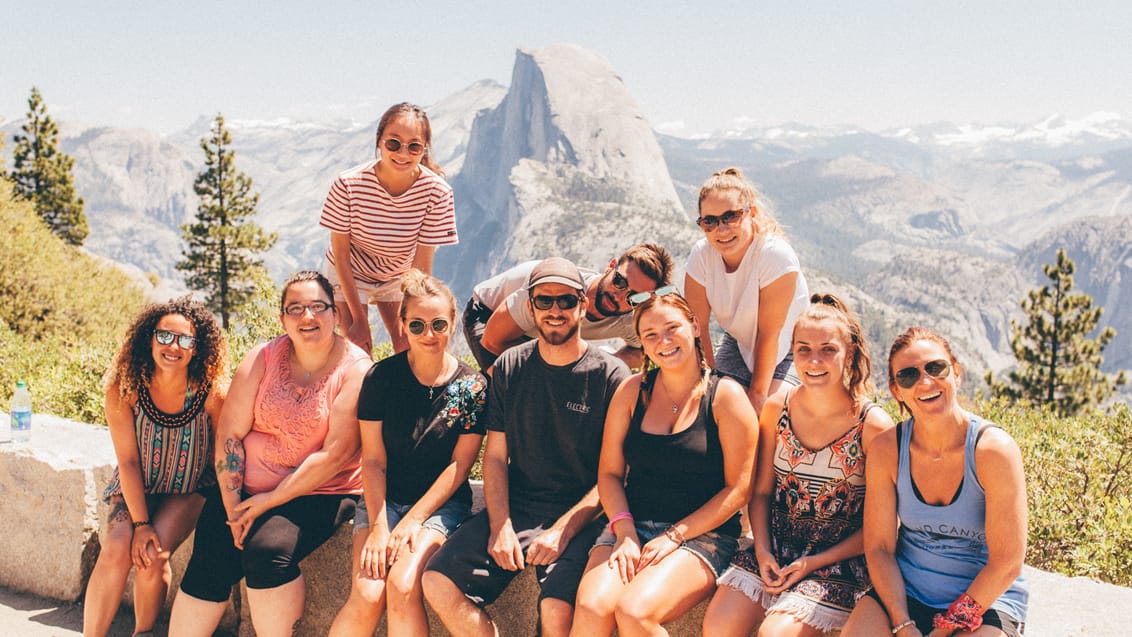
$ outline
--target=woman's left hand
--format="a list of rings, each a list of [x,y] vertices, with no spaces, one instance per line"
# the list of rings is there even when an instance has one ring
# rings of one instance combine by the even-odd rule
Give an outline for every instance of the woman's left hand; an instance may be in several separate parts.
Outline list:
[[[417,540],[417,535],[422,528],[420,523],[403,517],[390,533],[385,549],[385,560],[388,568],[398,559],[402,550],[407,548],[410,553],[414,552]]]
[[[637,568],[637,572],[639,572],[651,564],[658,563],[678,548],[680,544],[673,540],[666,534],[661,534],[651,540],[644,545],[641,550],[641,556],[638,562]]]
[[[153,525],[146,524],[134,529],[131,547],[131,555],[133,563],[138,569],[143,570],[148,567],[157,559],[168,559],[168,556],[162,547]]]
[[[779,570],[778,572],[779,580],[775,585],[766,585],[766,592],[777,595],[788,589],[809,574],[812,570],[808,556],[802,556]]]

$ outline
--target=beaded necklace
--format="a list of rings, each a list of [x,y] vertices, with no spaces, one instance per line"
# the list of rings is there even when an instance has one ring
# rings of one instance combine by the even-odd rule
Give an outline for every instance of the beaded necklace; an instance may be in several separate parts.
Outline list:
[[[186,400],[190,404],[179,414],[171,415],[163,412],[154,404],[148,386],[144,391],[140,392],[138,398],[138,406],[148,419],[160,426],[168,428],[181,427],[193,421],[203,408],[208,395],[207,391],[193,393],[192,389],[188,390]]]

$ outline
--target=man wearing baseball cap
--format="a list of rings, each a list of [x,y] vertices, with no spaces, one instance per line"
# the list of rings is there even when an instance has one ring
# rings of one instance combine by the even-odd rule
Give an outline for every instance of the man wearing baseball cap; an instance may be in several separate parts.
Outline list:
[[[426,599],[452,635],[496,635],[495,625],[482,607],[494,601],[526,565],[534,565],[541,590],[539,602],[540,634],[547,637],[564,636],[570,631],[577,588],[592,546],[601,528],[596,476],[606,410],[616,388],[630,374],[625,364],[582,339],[578,329],[587,309],[586,286],[576,265],[557,256],[537,263],[531,271],[526,285],[527,305],[537,331],[537,339],[508,349],[496,359],[487,410],[487,439],[483,462],[485,510],[466,521],[433,557],[422,580]]]

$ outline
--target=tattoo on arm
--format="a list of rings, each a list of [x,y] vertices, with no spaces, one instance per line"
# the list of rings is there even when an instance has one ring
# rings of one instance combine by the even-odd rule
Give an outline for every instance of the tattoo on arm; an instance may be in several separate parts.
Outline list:
[[[111,509],[108,516],[108,523],[124,523],[128,524],[132,521],[127,506],[123,498],[115,498],[112,503]]]
[[[216,471],[218,479],[227,491],[239,491],[242,487],[245,469],[245,451],[242,441],[229,437],[225,442],[224,449],[225,454],[223,458],[217,461]],[[226,471],[229,475],[225,476]]]

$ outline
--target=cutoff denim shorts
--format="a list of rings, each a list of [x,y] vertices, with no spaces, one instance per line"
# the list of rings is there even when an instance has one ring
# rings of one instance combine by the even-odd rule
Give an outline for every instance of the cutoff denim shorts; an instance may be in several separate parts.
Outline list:
[[[470,516],[470,507],[451,498],[424,521],[421,526],[439,531],[446,538]],[[387,500],[386,505],[387,521],[388,527],[391,531],[403,517],[410,511],[412,505],[403,505]],[[368,513],[365,502],[364,497],[359,497],[354,523],[354,533],[359,533],[369,528]]]
[[[686,540],[679,548],[688,551],[707,565],[717,578],[726,569],[738,547],[738,540],[732,536],[711,531]],[[659,523],[646,520],[634,520],[634,525],[642,546],[649,541],[662,534],[673,525],[666,523]],[[605,546],[614,546],[616,542],[615,534],[607,523],[602,533],[594,543],[594,547]]]

